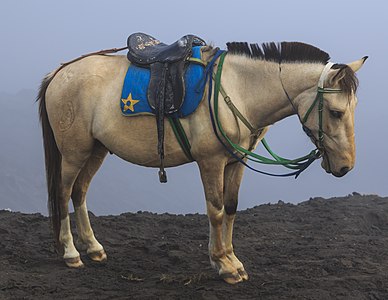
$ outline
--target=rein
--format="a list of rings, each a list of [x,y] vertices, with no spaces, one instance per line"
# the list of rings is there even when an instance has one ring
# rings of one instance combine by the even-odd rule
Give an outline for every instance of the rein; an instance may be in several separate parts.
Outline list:
[[[323,82],[332,65],[327,68],[326,75],[322,73],[319,84],[317,96],[313,103],[308,110],[302,120],[298,114],[295,106],[285,89],[282,82],[281,82],[288,99],[293,107],[297,115],[303,126],[304,131],[313,139],[317,147],[308,154],[302,157],[295,159],[289,159],[276,155],[270,148],[263,137],[262,143],[273,159],[262,156],[252,152],[253,147],[248,150],[231,141],[224,131],[218,116],[218,97],[220,92],[223,97],[225,102],[235,117],[241,120],[244,125],[248,128],[254,137],[258,138],[263,129],[256,129],[241,113],[233,103],[231,99],[226,93],[221,84],[221,77],[224,60],[227,52],[219,50],[211,62],[208,66],[205,79],[209,78],[209,92],[208,97],[210,116],[214,132],[217,138],[227,151],[238,161],[253,171],[267,175],[280,177],[293,176],[296,178],[309,166],[322,155],[319,149],[323,149],[323,123],[322,119],[323,105],[323,93],[336,93],[342,91],[335,89],[323,89]],[[245,158],[254,162],[269,165],[280,165],[296,171],[290,173],[282,174],[274,174],[255,169],[246,163]],[[319,114],[319,132],[318,143],[308,127],[304,125],[313,109],[318,102]],[[214,79],[214,116],[211,102],[212,88],[212,79]],[[215,60],[219,58],[219,62],[216,74],[214,76],[213,69]],[[223,138],[222,140],[218,132],[220,133]],[[279,63],[280,71],[281,67]]]

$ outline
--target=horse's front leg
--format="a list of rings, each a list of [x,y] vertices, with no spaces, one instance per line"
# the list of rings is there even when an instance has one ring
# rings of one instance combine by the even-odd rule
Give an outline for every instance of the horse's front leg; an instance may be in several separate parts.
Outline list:
[[[204,187],[210,231],[209,240],[209,254],[211,263],[219,272],[219,274],[227,283],[234,284],[243,280],[236,267],[235,267],[227,256],[225,245],[223,238],[223,227],[224,213],[223,198],[224,168],[225,164],[223,161],[212,158],[213,159],[199,162],[198,163],[200,169],[201,177]]]
[[[248,280],[248,275],[244,268],[243,264],[240,261],[236,256],[234,252],[232,240],[233,236],[233,227],[237,209],[238,201],[238,194],[245,167],[241,164],[236,162],[232,164],[225,167],[224,178],[224,211],[225,209],[223,231],[225,246],[226,256],[237,270],[243,280]]]

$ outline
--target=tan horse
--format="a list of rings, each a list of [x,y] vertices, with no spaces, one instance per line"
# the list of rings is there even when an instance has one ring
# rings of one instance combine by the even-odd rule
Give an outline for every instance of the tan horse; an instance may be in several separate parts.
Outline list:
[[[38,96],[45,151],[49,207],[54,233],[59,249],[63,249],[63,258],[68,266],[77,268],[84,266],[73,241],[68,211],[68,203],[71,196],[74,206],[80,249],[85,250],[93,261],[102,261],[107,259],[103,246],[96,240],[89,221],[85,197],[91,180],[109,151],[129,162],[148,167],[159,167],[156,122],[153,116],[123,117],[119,107],[123,79],[129,64],[125,56],[94,55],[81,59],[54,71],[44,79]],[[290,115],[304,116],[316,97],[318,81],[321,77],[325,87],[341,89],[341,93],[324,94],[323,119],[323,157],[322,168],[336,176],[342,176],[354,167],[355,159],[354,128],[354,111],[357,100],[355,94],[357,86],[356,71],[360,69],[366,58],[361,59],[347,65],[335,65],[322,73],[329,58],[328,54],[312,46],[299,43],[266,44],[262,47],[238,43],[229,43],[222,73],[222,86],[235,105],[255,128],[264,128]],[[232,284],[248,279],[248,275],[239,259],[234,254],[232,242],[233,226],[237,207],[239,186],[243,176],[244,166],[231,157],[216,138],[211,125],[208,102],[203,100],[195,113],[181,120],[191,145],[192,155],[199,167],[205,193],[210,230],[209,253],[211,263],[225,281]],[[236,118],[224,102],[220,100],[219,109],[220,121],[227,135],[236,143],[247,148],[251,145],[256,145],[260,137],[253,141],[250,131]],[[167,167],[178,166],[189,162],[168,124],[165,135],[165,163]],[[310,128],[312,140],[317,141],[319,131],[317,106],[312,111],[305,125]],[[215,53],[211,47],[203,47],[203,60],[209,61]]]

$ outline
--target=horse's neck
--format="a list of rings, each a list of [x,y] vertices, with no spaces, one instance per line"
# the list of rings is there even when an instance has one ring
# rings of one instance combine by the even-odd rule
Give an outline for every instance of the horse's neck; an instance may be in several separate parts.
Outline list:
[[[280,74],[278,63],[259,60],[255,60],[242,56],[232,55],[226,57],[225,66],[222,77],[227,92],[238,108],[243,110],[245,115],[254,126],[259,128],[270,125],[295,113],[296,112],[287,98],[286,91],[297,108],[298,102],[296,98],[299,94],[308,89],[316,86],[322,67],[315,64],[311,64],[283,63],[281,67],[282,70]]]

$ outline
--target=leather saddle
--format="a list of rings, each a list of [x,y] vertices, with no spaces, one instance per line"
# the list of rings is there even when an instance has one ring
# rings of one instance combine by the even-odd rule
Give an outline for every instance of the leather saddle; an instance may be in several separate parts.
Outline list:
[[[142,67],[150,68],[150,80],[147,92],[147,98],[151,108],[155,111],[158,135],[158,153],[161,161],[159,173],[160,182],[167,182],[167,177],[164,168],[164,116],[173,114],[179,110],[182,105],[185,93],[184,72],[187,64],[187,60],[191,55],[192,47],[197,46],[205,46],[206,44],[202,39],[193,35],[186,35],[170,45],[165,44],[151,36],[144,33],[134,33],[129,36],[127,41],[128,49],[127,57],[129,61]]]

